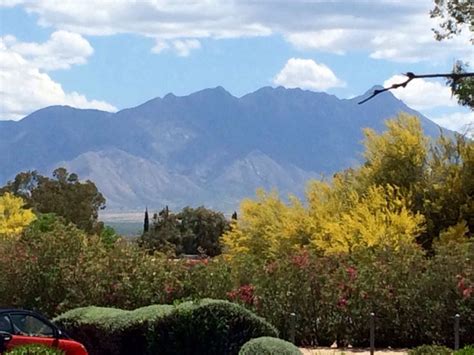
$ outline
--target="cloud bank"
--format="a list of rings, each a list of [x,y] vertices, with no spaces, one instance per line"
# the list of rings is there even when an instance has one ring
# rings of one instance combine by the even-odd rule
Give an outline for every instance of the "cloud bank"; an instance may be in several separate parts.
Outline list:
[[[93,108],[108,111],[116,111],[115,107],[107,102],[89,99],[77,92],[65,92],[59,83],[55,82],[45,71],[70,68],[72,65],[83,64],[94,51],[88,42],[80,35],[64,31],[57,31],[52,34],[49,40],[44,43],[28,43],[20,42],[13,36],[0,37],[0,90],[1,94],[0,107],[0,118],[5,119],[19,119],[39,108],[52,105],[67,105],[80,108]]]
[[[143,1],[107,0],[84,1],[68,0],[0,0],[0,6],[13,6],[21,4],[27,11],[38,16],[40,25],[81,34],[102,36],[123,33],[133,33],[156,39],[157,44],[152,51],[174,48],[179,55],[188,55],[190,49],[198,48],[197,42],[185,42],[205,38],[236,38],[280,34],[297,49],[308,50],[315,49],[341,54],[354,50],[368,52],[372,58],[401,62],[442,61],[454,56],[472,58],[472,48],[469,44],[469,34],[466,27],[464,34],[450,41],[439,42],[435,40],[431,29],[437,26],[437,22],[429,18],[429,11],[433,5],[431,1],[394,1],[390,0],[368,1],[353,0],[345,1],[260,1],[256,2],[217,0],[194,1],[156,0]]]

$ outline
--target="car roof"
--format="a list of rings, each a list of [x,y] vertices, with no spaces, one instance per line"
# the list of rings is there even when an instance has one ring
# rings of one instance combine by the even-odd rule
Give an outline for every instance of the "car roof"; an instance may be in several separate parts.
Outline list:
[[[33,314],[40,315],[42,315],[37,312],[31,310],[15,308],[0,308],[0,313],[8,313],[19,312]]]

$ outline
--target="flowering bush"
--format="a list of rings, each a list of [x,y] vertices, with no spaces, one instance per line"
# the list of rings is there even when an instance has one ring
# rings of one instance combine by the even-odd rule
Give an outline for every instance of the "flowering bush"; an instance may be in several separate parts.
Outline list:
[[[207,298],[230,300],[252,310],[277,327],[282,337],[289,337],[292,319],[290,313],[296,313],[295,335],[297,343],[303,345],[329,345],[336,341],[341,345],[367,345],[369,341],[369,314],[375,312],[376,346],[409,347],[432,343],[452,345],[454,314],[460,314],[460,339],[463,344],[474,343],[474,295],[472,291],[474,283],[474,244],[470,242],[436,246],[435,256],[427,257],[421,248],[407,247],[361,249],[349,254],[322,255],[304,248],[284,256],[264,260],[254,256],[242,254],[229,260],[222,257],[191,263],[181,259],[170,259],[160,254],[151,255],[122,240],[105,244],[99,237],[87,236],[79,230],[58,220],[39,228],[35,221],[17,240],[4,240],[0,242],[0,258],[2,265],[0,276],[0,306],[32,308],[52,316],[72,308],[91,305],[133,309],[151,304],[176,304],[188,300]]]

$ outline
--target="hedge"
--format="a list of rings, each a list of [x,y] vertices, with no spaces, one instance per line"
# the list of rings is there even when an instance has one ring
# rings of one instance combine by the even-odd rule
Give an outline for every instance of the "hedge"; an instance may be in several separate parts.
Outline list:
[[[34,344],[28,344],[30,345],[18,346],[11,350],[6,352],[5,355],[64,355],[64,352],[61,350],[48,347],[42,345]]]
[[[302,353],[296,346],[289,342],[285,341],[281,339],[270,337],[259,337],[251,340],[244,344],[239,353],[239,355],[302,355]]]
[[[93,307],[80,308],[72,310],[61,315],[54,320],[57,324],[64,328],[68,334],[85,345],[90,355],[127,354],[133,353],[148,354],[237,354],[242,345],[250,339],[265,336],[277,336],[277,330],[267,322],[241,306],[226,301],[212,300],[205,299],[198,302],[185,302],[176,306],[164,305],[155,305],[128,311],[113,308]]]

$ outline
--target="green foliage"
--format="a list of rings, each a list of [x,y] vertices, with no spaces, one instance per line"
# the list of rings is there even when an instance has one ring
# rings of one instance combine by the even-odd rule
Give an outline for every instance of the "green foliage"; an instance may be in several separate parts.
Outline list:
[[[53,315],[70,308],[92,304],[101,305],[113,304],[125,308],[133,308],[152,303],[165,303],[180,296],[183,286],[177,281],[177,277],[184,278],[187,269],[184,265],[166,260],[162,255],[149,255],[135,246],[121,240],[113,244],[106,244],[98,237],[89,237],[81,230],[71,224],[65,226],[59,218],[46,223],[41,217],[38,224],[34,223],[24,232],[18,240],[0,243],[0,257],[4,266],[0,275],[0,304],[7,306],[37,309],[48,315]],[[168,271],[173,268],[173,275]]]
[[[454,354],[452,350],[446,347],[437,345],[423,345],[418,347],[417,347],[409,351],[408,355],[449,355]]]
[[[448,0],[434,0],[435,5],[430,14],[432,18],[437,18],[442,21],[439,25],[439,29],[433,29],[436,35],[437,40],[441,40],[446,39],[458,34],[468,26],[472,26],[473,20],[472,4],[470,1]],[[473,37],[471,41],[474,41]]]
[[[432,18],[437,18],[441,21],[438,29],[433,29],[437,40],[443,40],[451,38],[465,30],[474,32],[474,6],[471,1],[447,0],[434,0],[435,5],[430,13]],[[454,96],[456,96],[460,105],[469,107],[474,111],[474,77],[469,77],[459,78],[453,77],[447,81],[447,85],[449,85]],[[457,61],[454,66],[452,74],[461,74],[467,72],[468,64],[461,61]],[[471,43],[474,44],[474,36],[471,36]]]
[[[76,309],[70,311],[56,318],[55,322],[59,324],[70,334],[85,345],[91,355],[108,353],[121,354],[139,353],[144,354],[237,354],[241,346],[251,338],[262,336],[276,336],[276,330],[266,322],[240,306],[225,301],[203,300],[199,302],[187,302],[174,306],[160,305],[150,306],[131,311],[124,311],[116,309],[91,307]]]
[[[193,303],[186,303],[178,306],[165,322],[156,325],[153,329],[155,339],[151,352],[163,354],[197,354],[237,354],[242,345],[252,338],[263,336],[277,336],[277,330],[263,319],[258,317],[249,311],[235,304],[224,301],[205,301],[197,304]]]
[[[457,97],[459,105],[467,106],[474,110],[474,77],[466,77],[464,78],[454,79],[452,78],[448,79],[447,84],[451,87],[452,93]],[[453,74],[462,74],[467,72],[469,67],[469,63],[464,63],[461,61],[457,61],[454,66]],[[471,129],[474,127],[470,127]]]
[[[109,226],[105,226],[102,230],[100,234],[100,239],[104,244],[108,245],[112,245],[119,240],[120,237],[113,228]]]
[[[105,199],[92,181],[80,182],[77,175],[73,173],[69,174],[65,168],[58,168],[53,173],[53,179],[40,175],[36,171],[19,173],[16,177],[0,190],[0,194],[3,192],[9,192],[24,198],[28,206],[38,213],[53,213],[64,218],[68,222],[72,222],[88,233],[99,233],[102,228],[102,223],[98,221],[98,211],[105,207]]]
[[[239,355],[302,355],[301,351],[295,346],[291,343],[278,338],[266,337],[262,337],[253,339],[244,344],[244,345],[239,352]]]
[[[428,259],[421,250],[408,247],[396,250],[390,248],[362,249],[349,255],[345,254],[322,256],[304,250],[288,257],[268,262],[254,272],[254,261],[248,259],[235,266],[251,272],[252,277],[248,281],[253,287],[253,303],[248,305],[243,297],[233,299],[255,309],[258,313],[277,327],[282,336],[288,336],[290,327],[289,314],[293,312],[297,314],[296,331],[296,343],[308,346],[330,346],[335,340],[340,345],[369,346],[369,313],[376,313],[376,344],[380,347],[411,347],[427,343],[451,344],[453,334],[454,314],[461,313],[460,338],[464,344],[472,343],[473,339],[473,271],[474,245],[468,242],[467,246],[447,247],[438,250],[434,258]]]
[[[456,353],[453,354],[458,355],[474,355],[474,346],[470,345],[468,345],[461,349],[454,352]]]
[[[31,345],[26,345],[15,347],[15,348],[11,350],[6,352],[5,355],[64,355],[64,352],[58,349],[56,349],[36,344],[29,344]]]
[[[156,250],[175,255],[188,254],[196,255],[199,254],[204,254],[208,256],[215,256],[221,254],[221,247],[219,239],[223,233],[229,229],[229,223],[222,213],[216,212],[203,207],[193,208],[187,207],[177,214],[171,213],[166,206],[160,213],[153,216],[152,223],[148,231],[143,234],[139,241],[140,245],[149,250],[155,251]]]
[[[155,322],[172,312],[174,306],[164,305],[154,305],[137,309],[133,311],[127,311],[113,308],[95,307],[89,307],[73,309],[65,313],[53,320],[64,329],[75,339],[81,342],[88,350],[89,354],[129,354],[133,353],[142,354],[146,354],[149,346],[150,328]]]

